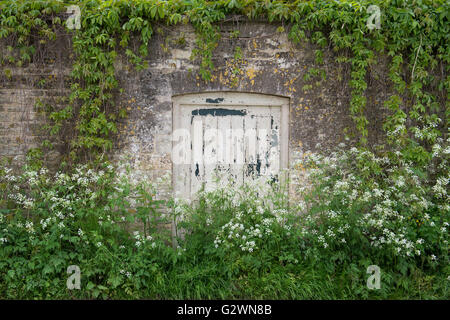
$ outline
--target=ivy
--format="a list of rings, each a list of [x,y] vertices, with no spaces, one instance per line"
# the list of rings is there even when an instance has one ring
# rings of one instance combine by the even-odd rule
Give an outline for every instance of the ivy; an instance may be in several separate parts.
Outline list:
[[[95,151],[102,153],[113,147],[112,139],[117,130],[116,121],[127,113],[114,105],[114,92],[119,89],[114,66],[117,57],[121,51],[138,70],[146,67],[145,58],[148,54],[149,42],[158,26],[191,23],[197,32],[196,48],[192,51],[192,59],[198,60],[200,76],[209,82],[213,68],[212,55],[220,39],[219,22],[231,15],[243,15],[249,18],[282,24],[293,42],[298,44],[310,40],[317,48],[314,52],[316,65],[324,64],[324,49],[329,48],[336,54],[338,63],[350,65],[350,79],[351,97],[349,108],[362,145],[367,145],[369,131],[366,115],[366,96],[368,72],[378,61],[380,56],[390,57],[390,68],[387,76],[395,93],[383,102],[390,113],[383,126],[387,133],[389,143],[404,147],[412,160],[422,162],[429,158],[427,151],[437,138],[448,133],[439,131],[438,127],[448,127],[450,77],[445,75],[449,72],[449,23],[450,3],[444,0],[336,1],[314,0],[307,1],[231,0],[208,1],[202,0],[177,0],[171,1],[149,0],[91,0],[69,1],[47,0],[19,0],[15,1],[0,1],[0,40],[6,44],[6,50],[1,50],[0,65],[14,64],[20,66],[32,62],[37,50],[35,36],[39,38],[42,45],[58,37],[64,29],[66,7],[74,3],[81,8],[81,30],[72,30],[72,49],[75,57],[71,73],[71,92],[64,108],[50,113],[53,126],[50,132],[56,135],[69,120],[76,124],[70,141],[71,157],[75,158],[87,151],[91,154]],[[368,5],[377,5],[381,12],[381,29],[368,30],[366,24],[370,15],[367,11]],[[446,120],[440,119],[444,107]]]

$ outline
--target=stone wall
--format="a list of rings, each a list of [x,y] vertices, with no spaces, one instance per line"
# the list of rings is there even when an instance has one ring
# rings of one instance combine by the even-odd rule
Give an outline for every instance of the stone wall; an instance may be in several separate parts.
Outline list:
[[[316,46],[306,43],[295,45],[289,41],[285,32],[276,32],[279,26],[265,23],[231,20],[219,26],[223,37],[214,52],[215,69],[210,83],[203,81],[198,74],[198,62],[190,59],[196,37],[192,26],[160,27],[149,43],[148,69],[136,72],[123,57],[117,61],[116,70],[123,92],[117,95],[116,104],[128,109],[128,117],[120,122],[117,142],[111,156],[117,161],[123,160],[131,165],[137,177],[148,176],[152,181],[171,173],[172,96],[176,94],[211,91],[229,91],[252,92],[281,95],[291,97],[289,153],[291,163],[305,151],[329,150],[344,140],[343,128],[353,126],[349,111],[350,90],[348,86],[350,67],[340,66],[335,63],[336,55],[325,50],[323,66],[314,65]],[[68,86],[64,80],[69,71],[70,64],[65,63],[57,68],[50,63],[37,67],[17,68],[8,76],[3,72],[0,84],[0,156],[7,156],[18,160],[22,159],[27,149],[45,138],[38,131],[44,120],[36,111],[34,105],[37,98],[46,98],[55,101],[55,97],[64,95]],[[367,92],[367,115],[370,122],[369,141],[374,144],[381,136],[382,103],[389,91],[389,84],[386,76],[386,66],[381,64],[369,69],[370,88]],[[303,77],[311,67],[323,68],[326,72],[326,81],[318,77],[306,82]],[[242,48],[242,59],[235,59],[236,47]],[[40,88],[37,84],[43,77],[48,79],[44,88]],[[161,190],[169,190],[170,182],[162,183]],[[49,158],[56,159],[55,154],[64,150],[58,147]],[[66,48],[65,57],[70,54]],[[307,85],[313,85],[305,91]]]
[[[67,144],[61,141],[60,137],[49,137],[48,132],[45,128],[46,122],[45,111],[50,111],[49,107],[56,109],[62,107],[69,91],[70,56],[70,37],[64,35],[53,41],[48,41],[44,44],[36,40],[34,44],[38,51],[29,65],[22,67],[7,65],[0,66],[0,159],[5,158],[11,161],[15,165],[22,164],[29,149],[38,146],[45,140],[50,139],[54,144],[55,148],[45,154],[45,160],[51,164],[57,163],[60,156],[67,148]],[[4,52],[8,50],[8,44],[3,40],[0,44],[0,56],[5,56]]]
[[[228,22],[220,26],[222,37],[213,57],[215,68],[211,82],[204,82],[198,74],[198,64],[190,59],[192,51],[195,47],[195,32],[190,26],[181,26],[168,30],[154,36],[150,44],[154,49],[150,55],[148,69],[138,73],[128,70],[125,63],[117,65],[118,74],[125,90],[121,102],[129,111],[129,116],[120,126],[119,142],[113,153],[115,158],[128,157],[126,162],[132,164],[137,175],[147,174],[153,179],[171,173],[171,166],[172,95],[197,92],[225,91],[254,92],[287,96],[291,98],[289,158],[291,163],[303,153],[307,151],[329,150],[344,140],[343,128],[353,126],[349,111],[350,91],[348,87],[349,70],[344,70],[335,64],[335,56],[329,52],[325,53],[323,67],[326,71],[327,77],[324,82],[317,78],[312,81],[305,81],[303,77],[310,67],[321,67],[314,64],[314,50],[319,49],[308,43],[296,45],[287,39],[287,34],[277,32],[278,25],[242,22]],[[374,82],[368,99],[368,117],[371,121],[370,134],[372,144],[381,136],[381,102],[385,97],[388,86],[383,79]],[[238,46],[242,51],[242,59],[235,59],[234,54]],[[312,83],[313,87],[304,92],[303,87]],[[234,30],[240,30],[237,37],[231,36]]]
[[[0,158],[4,157],[8,158],[17,164],[23,163],[28,150],[33,147],[39,146],[41,142],[49,137],[46,136],[48,130],[43,130],[46,123],[46,118],[43,112],[45,105],[50,103],[57,104],[58,99],[64,98],[68,92],[65,88],[59,89],[55,87],[46,88],[35,84],[45,78],[48,83],[55,82],[56,78],[55,69],[49,68],[37,68],[32,65],[26,68],[18,69],[7,69],[11,71],[11,81],[1,83],[0,88]],[[56,149],[46,154],[46,159],[51,160],[56,160],[60,154],[58,144]]]

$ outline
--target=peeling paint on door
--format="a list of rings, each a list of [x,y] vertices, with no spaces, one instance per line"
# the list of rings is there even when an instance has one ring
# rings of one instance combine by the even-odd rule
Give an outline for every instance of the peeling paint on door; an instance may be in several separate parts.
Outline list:
[[[175,142],[173,156],[184,152],[183,164],[173,157],[173,184],[176,197],[194,199],[195,195],[202,187],[207,191],[212,190],[217,184],[218,177],[233,181],[235,185],[239,185],[248,179],[256,177],[267,177],[267,180],[274,181],[279,180],[279,173],[281,169],[287,167],[288,147],[288,132],[289,98],[263,94],[247,93],[216,92],[182,95],[173,97],[173,130],[182,130],[181,135],[178,131],[175,136],[188,136]]]

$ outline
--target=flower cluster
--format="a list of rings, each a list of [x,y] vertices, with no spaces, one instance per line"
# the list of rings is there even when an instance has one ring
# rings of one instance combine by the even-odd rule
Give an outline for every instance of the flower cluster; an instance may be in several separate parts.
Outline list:
[[[302,235],[317,242],[320,247],[333,248],[347,246],[348,240],[361,234],[372,247],[404,257],[414,257],[426,255],[430,258],[437,255],[437,251],[446,252],[448,248],[448,223],[450,216],[447,193],[449,174],[435,176],[438,169],[431,170],[435,177],[434,184],[431,177],[419,173],[410,161],[406,160],[400,152],[394,152],[379,156],[370,151],[353,148],[346,150],[342,147],[329,155],[310,154],[305,156],[297,167],[307,167],[309,180],[313,187],[309,189],[302,189],[304,197],[309,199],[308,208],[315,208],[303,220]],[[435,156],[444,154],[446,149],[434,146]],[[437,238],[443,247],[439,249],[436,245]]]
[[[156,243],[153,238],[153,237],[149,235],[145,237],[138,231],[134,231],[133,234],[135,241],[135,246],[138,247],[146,243],[149,243],[152,248],[154,248],[156,247]]]
[[[58,240],[89,244],[97,248],[101,248],[105,246],[102,236],[103,231],[109,233],[113,230],[121,230],[121,226],[136,209],[123,209],[131,203],[139,205],[135,198],[145,198],[140,196],[146,192],[148,187],[141,184],[134,185],[130,184],[126,174],[117,175],[114,166],[104,163],[100,168],[95,170],[85,165],[79,165],[69,172],[59,172],[51,173],[46,167],[38,170],[25,166],[23,170],[15,174],[12,169],[0,167],[0,183],[6,182],[6,189],[2,193],[5,200],[12,202],[16,212],[22,212],[22,215],[15,215],[15,219],[8,221],[0,213],[0,222],[6,233],[0,233],[0,237],[5,239],[2,243],[7,243],[7,231],[15,227],[33,236],[41,237],[45,239],[53,235]],[[150,235],[144,239],[139,235],[135,235],[135,244],[137,248],[145,242],[150,242],[153,247],[157,246]],[[150,185],[151,195],[155,192]],[[142,205],[153,205],[146,203]]]
[[[221,226],[216,235],[213,245],[217,248],[221,247],[226,249],[235,248],[245,252],[253,252],[259,249],[266,239],[271,236],[276,228],[281,228],[288,233],[292,226],[287,223],[286,217],[288,213],[287,209],[283,207],[276,207],[276,203],[274,199],[275,190],[267,183],[267,179],[262,178],[249,181],[239,186],[228,185],[208,193],[206,198],[211,202],[218,198],[222,200],[222,208],[232,208],[233,214],[227,222]],[[264,197],[260,196],[264,193]]]

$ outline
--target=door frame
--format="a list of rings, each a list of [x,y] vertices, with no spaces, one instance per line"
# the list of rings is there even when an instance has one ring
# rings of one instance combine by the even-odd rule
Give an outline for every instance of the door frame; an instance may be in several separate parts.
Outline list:
[[[178,94],[172,96],[172,133],[177,129],[181,129],[181,113],[180,106],[185,105],[197,105],[200,107],[243,106],[280,107],[280,172],[288,168],[289,164],[290,104],[290,97],[271,94],[237,91],[205,91],[203,92],[197,92]],[[172,187],[174,194],[177,192],[175,182],[175,175],[180,173],[176,165],[171,160],[172,168]],[[174,218],[172,222],[172,234],[174,245],[176,245],[177,223]],[[171,159],[172,159],[175,142],[172,135],[172,140]],[[288,181],[286,176],[280,175],[280,181]]]

